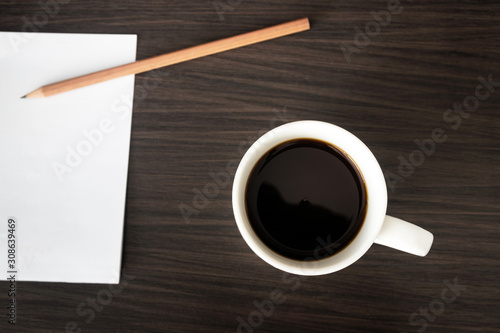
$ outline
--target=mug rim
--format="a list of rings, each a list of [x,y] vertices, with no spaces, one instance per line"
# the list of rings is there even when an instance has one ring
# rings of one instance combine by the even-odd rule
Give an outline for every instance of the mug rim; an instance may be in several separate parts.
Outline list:
[[[343,269],[356,261],[370,248],[380,231],[385,217],[387,205],[387,190],[384,175],[374,155],[364,143],[352,133],[334,124],[313,120],[302,120],[284,124],[269,131],[263,135],[253,143],[244,155],[239,164],[234,178],[232,190],[232,199],[233,211],[238,228],[242,236],[254,253],[267,263],[285,272],[301,275],[319,275],[331,273]],[[327,257],[310,261],[288,258],[271,250],[255,233],[250,223],[246,212],[245,195],[248,178],[255,165],[264,154],[277,145],[295,139],[314,139],[323,141],[340,149],[354,162],[363,178],[367,194],[367,206],[365,218],[361,227],[356,236],[342,250]]]

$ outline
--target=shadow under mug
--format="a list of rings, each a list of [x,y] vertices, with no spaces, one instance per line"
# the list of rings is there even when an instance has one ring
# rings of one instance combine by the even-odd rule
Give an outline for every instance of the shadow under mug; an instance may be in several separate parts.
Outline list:
[[[387,201],[387,190],[384,175],[377,161],[372,153],[364,143],[351,133],[333,124],[317,121],[306,120],[288,123],[280,126],[268,132],[261,137],[250,147],[241,160],[235,175],[232,192],[232,200],[233,210],[238,228],[242,236],[251,249],[262,259],[269,264],[285,272],[301,275],[319,275],[331,273],[343,269],[358,260],[375,243],[420,256],[425,256],[429,251],[433,241],[433,234],[411,223],[386,215]],[[245,196],[247,181],[254,167],[261,157],[274,147],[280,144],[295,139],[314,139],[326,142],[340,149],[353,160],[364,179],[368,200],[366,215],[362,225],[357,234],[346,247],[331,256],[321,259],[308,261],[292,259],[281,255],[270,249],[256,234],[251,225],[246,211]]]

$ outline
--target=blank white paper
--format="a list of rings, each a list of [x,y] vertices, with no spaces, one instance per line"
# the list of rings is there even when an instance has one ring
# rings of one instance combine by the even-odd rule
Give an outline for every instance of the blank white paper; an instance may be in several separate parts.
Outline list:
[[[0,278],[7,278],[7,251],[8,219],[13,217],[17,221],[16,259],[17,280],[83,283],[119,283],[121,260],[134,85],[133,75],[45,98],[24,99],[20,97],[44,85],[135,61],[137,35],[115,35],[0,32]]]

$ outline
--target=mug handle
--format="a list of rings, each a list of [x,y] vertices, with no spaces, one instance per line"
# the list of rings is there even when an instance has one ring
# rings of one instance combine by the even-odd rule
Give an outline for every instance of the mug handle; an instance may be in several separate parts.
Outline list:
[[[410,223],[388,215],[385,218],[383,225],[375,241],[375,243],[396,249],[405,252],[419,256],[426,256],[432,245],[434,236],[429,231]]]

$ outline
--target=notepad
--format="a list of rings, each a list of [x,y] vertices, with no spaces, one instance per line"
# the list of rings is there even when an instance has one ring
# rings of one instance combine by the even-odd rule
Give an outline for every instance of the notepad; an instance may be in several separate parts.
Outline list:
[[[121,261],[134,86],[133,75],[98,84],[47,98],[21,99],[23,95],[43,85],[135,61],[137,35],[22,33],[0,32],[0,278],[5,279],[12,266],[8,266],[9,233],[9,218],[16,222],[15,267],[18,281],[33,281],[87,283],[119,283]]]

